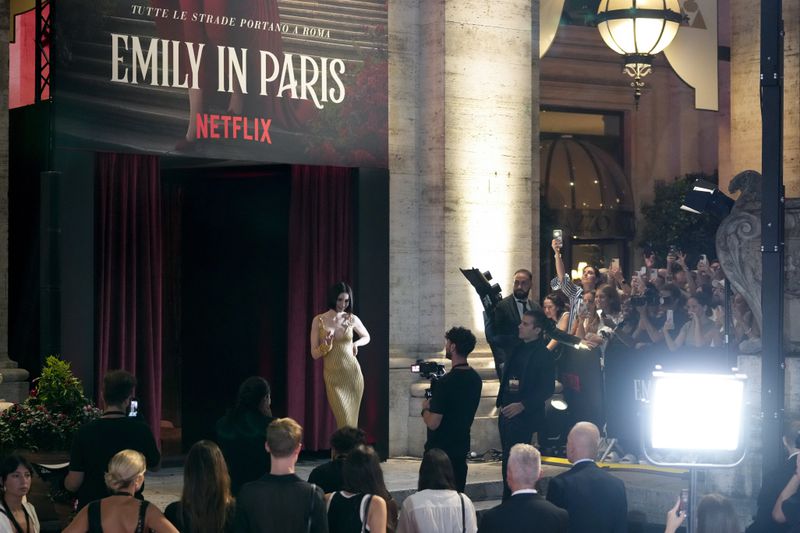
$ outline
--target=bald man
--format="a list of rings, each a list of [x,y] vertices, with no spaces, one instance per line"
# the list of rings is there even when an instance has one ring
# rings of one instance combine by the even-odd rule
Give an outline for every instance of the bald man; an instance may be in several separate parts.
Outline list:
[[[627,500],[623,482],[597,466],[594,460],[597,456],[600,439],[599,429],[591,422],[579,422],[570,431],[567,441],[567,457],[573,466],[570,470],[559,475],[551,480],[548,487],[547,500],[568,511],[570,524],[570,533],[627,533]]]

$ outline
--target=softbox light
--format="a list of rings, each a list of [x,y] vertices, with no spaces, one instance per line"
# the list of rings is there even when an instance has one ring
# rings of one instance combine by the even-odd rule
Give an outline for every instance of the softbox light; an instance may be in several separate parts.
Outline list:
[[[650,388],[650,399],[648,407],[648,422],[645,429],[644,442],[645,456],[654,464],[678,466],[732,466],[742,461],[745,452],[744,407],[745,375],[733,373],[726,374],[669,372],[655,371]]]
[[[734,204],[734,200],[719,191],[716,185],[705,180],[697,179],[692,186],[692,190],[686,193],[681,209],[695,214],[710,213],[720,218],[727,216],[730,212]]]

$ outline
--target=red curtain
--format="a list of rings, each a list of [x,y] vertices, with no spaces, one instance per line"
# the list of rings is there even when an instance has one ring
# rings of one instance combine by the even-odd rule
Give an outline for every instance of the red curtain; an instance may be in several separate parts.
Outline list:
[[[159,162],[157,157],[144,155],[99,153],[96,160],[98,199],[97,249],[98,253],[98,349],[97,390],[102,390],[102,379],[108,370],[123,369],[135,374],[138,382],[136,394],[140,401],[140,407],[158,442],[160,434],[162,341],[162,226],[159,187]]]
[[[293,166],[290,209],[288,304],[288,331],[287,362],[288,415],[298,421],[304,428],[304,448],[311,450],[328,449],[330,436],[336,429],[335,420],[327,402],[323,379],[323,363],[312,359],[310,354],[309,335],[311,320],[317,314],[326,310],[326,293],[329,286],[342,279],[353,285],[353,188],[355,173],[354,169],[331,167]],[[357,313],[358,294],[355,299]]]

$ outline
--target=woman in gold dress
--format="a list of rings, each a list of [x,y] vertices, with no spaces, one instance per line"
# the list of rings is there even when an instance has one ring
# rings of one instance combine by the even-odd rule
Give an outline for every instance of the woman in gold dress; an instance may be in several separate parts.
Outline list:
[[[328,292],[328,310],[314,317],[311,324],[310,337],[311,354],[314,359],[322,358],[324,367],[324,379],[328,400],[337,422],[337,429],[345,426],[358,427],[359,410],[364,386],[363,376],[357,359],[358,347],[368,344],[370,340],[369,333],[359,318],[352,313],[353,303],[353,295],[351,287],[343,281],[332,286]],[[354,341],[354,331],[358,338]]]

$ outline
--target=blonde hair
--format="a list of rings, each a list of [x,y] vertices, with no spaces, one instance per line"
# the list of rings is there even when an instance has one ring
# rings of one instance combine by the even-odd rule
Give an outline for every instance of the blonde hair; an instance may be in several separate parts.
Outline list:
[[[280,418],[271,422],[267,429],[267,436],[266,440],[271,455],[278,458],[282,458],[290,456],[301,442],[303,435],[302,427],[294,420],[290,418]]]
[[[127,449],[119,452],[113,456],[109,462],[108,469],[104,476],[105,482],[110,491],[114,491],[127,488],[131,486],[139,475],[143,475],[146,469],[146,464],[145,457],[140,452],[133,450]]]

